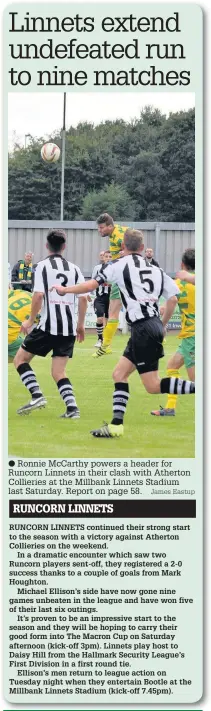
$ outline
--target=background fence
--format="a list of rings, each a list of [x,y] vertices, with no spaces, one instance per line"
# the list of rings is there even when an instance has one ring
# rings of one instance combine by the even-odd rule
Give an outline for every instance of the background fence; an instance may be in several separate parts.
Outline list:
[[[101,238],[96,227],[96,222],[70,221],[65,222],[37,221],[22,221],[10,220],[8,224],[9,230],[9,261],[12,267],[20,259],[22,259],[26,251],[32,251],[34,255],[33,262],[37,262],[46,256],[46,237],[48,230],[54,227],[66,229],[67,237],[67,248],[65,254],[66,258],[80,267],[83,274],[88,277],[91,275],[93,267],[99,262],[99,252],[108,247],[109,238]],[[186,248],[195,246],[195,223],[136,222],[132,223],[126,220],[120,223],[143,230],[145,247],[153,247],[155,257],[163,269],[169,274],[173,276],[180,266],[181,256]]]

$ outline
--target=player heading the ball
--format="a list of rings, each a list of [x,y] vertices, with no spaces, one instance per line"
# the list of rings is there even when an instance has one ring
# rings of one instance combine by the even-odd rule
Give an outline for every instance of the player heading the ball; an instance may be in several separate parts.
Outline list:
[[[99,348],[93,355],[93,357],[98,358],[111,353],[111,344],[118,327],[120,311],[122,307],[122,303],[119,289],[117,284],[113,283],[110,293],[110,300],[108,317],[108,321],[103,332],[103,341]],[[98,229],[101,237],[109,237],[109,250],[112,261],[120,258],[125,231],[129,228],[115,223],[112,217],[107,213],[102,213],[97,220]]]

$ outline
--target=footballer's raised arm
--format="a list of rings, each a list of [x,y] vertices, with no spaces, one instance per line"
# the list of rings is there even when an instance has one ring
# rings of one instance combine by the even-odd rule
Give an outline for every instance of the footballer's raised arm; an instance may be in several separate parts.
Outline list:
[[[106,283],[112,281],[113,269],[113,265],[107,265],[104,269],[100,270],[95,279],[92,279],[82,283],[78,283],[73,286],[64,287],[55,285],[51,288],[51,290],[55,289],[59,295],[64,295],[67,293],[71,293],[79,295],[80,294],[85,294],[96,290],[97,287]]]
[[[94,291],[97,287],[98,286],[98,282],[96,280],[92,279],[91,280],[78,284],[71,286],[66,287],[55,285],[51,287],[50,291],[55,290],[58,294],[62,296],[68,293],[76,294],[77,295],[81,295],[89,293],[90,291]]]
[[[193,285],[195,285],[195,273],[191,273],[185,270],[181,270],[176,274],[176,278],[189,283]]]

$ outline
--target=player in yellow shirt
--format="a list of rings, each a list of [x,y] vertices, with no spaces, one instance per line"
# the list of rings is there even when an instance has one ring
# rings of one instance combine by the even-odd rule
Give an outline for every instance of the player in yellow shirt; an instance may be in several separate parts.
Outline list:
[[[180,295],[177,296],[178,300],[178,304],[181,316],[181,330],[179,335],[180,343],[179,347],[175,354],[170,359],[167,368],[167,375],[170,377],[178,377],[180,368],[185,365],[189,377],[191,381],[195,381],[195,273],[195,249],[189,248],[183,254],[182,259],[181,270],[186,270],[178,273],[184,277],[188,271],[191,280],[180,279],[176,279],[176,283],[180,290]],[[173,393],[168,395],[165,409],[161,406],[159,411],[152,411],[152,414],[158,416],[174,416],[176,407],[177,396]]]
[[[26,291],[20,290],[13,290],[9,289],[8,294],[8,363],[12,362],[19,348],[22,344],[25,334],[20,334],[20,329],[23,321],[30,317],[29,316],[31,311],[32,293]]]
[[[93,357],[97,358],[106,354],[111,353],[110,345],[118,327],[119,319],[119,314],[122,307],[122,303],[118,286],[117,287],[114,283],[111,288],[110,297],[109,313],[107,325],[105,327],[103,333],[103,343],[93,355]],[[120,258],[121,254],[122,244],[124,240],[124,234],[127,228],[126,226],[122,226],[118,224],[114,224],[113,218],[107,213],[102,213],[97,220],[99,232],[102,237],[109,236],[109,249],[112,261]]]

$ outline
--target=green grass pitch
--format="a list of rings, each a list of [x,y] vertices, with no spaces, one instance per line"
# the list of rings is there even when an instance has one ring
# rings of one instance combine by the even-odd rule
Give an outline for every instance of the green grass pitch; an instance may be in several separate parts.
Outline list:
[[[90,434],[91,429],[99,427],[104,421],[111,421],[113,384],[112,371],[124,349],[128,337],[118,334],[113,341],[113,353],[98,360],[91,357],[96,339],[96,334],[86,335],[84,343],[76,345],[73,360],[68,362],[67,373],[73,385],[77,401],[81,414],[81,419],[75,421],[59,419],[65,408],[50,374],[51,358],[34,358],[33,364],[40,386],[48,401],[47,407],[26,416],[18,416],[15,411],[29,400],[28,394],[22,384],[12,364],[9,365],[9,456],[16,456],[38,458],[112,458],[131,457],[142,458],[165,457],[171,459],[175,457],[194,457],[194,396],[179,396],[176,414],[174,418],[157,418],[150,415],[151,409],[158,409],[160,404],[165,406],[166,396],[147,394],[136,372],[130,377],[130,398],[125,419],[124,437],[118,439],[94,439]],[[160,362],[160,375],[164,375],[169,356],[176,351],[178,343],[176,334],[166,336],[165,357]],[[187,377],[184,367],[181,371],[181,377]]]

